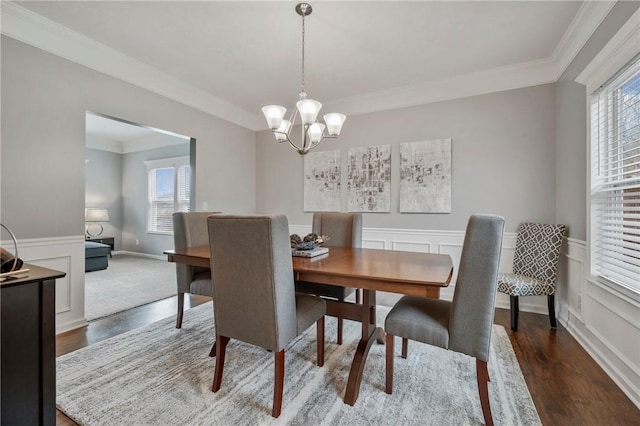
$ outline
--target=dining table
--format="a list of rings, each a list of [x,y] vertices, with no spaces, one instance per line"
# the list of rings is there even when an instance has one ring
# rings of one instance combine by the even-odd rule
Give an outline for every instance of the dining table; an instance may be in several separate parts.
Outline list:
[[[442,254],[345,247],[330,247],[328,253],[314,257],[292,257],[292,267],[295,280],[323,284],[362,289],[362,300],[358,302],[326,299],[327,315],[361,322],[361,335],[352,362],[345,392],[344,402],[353,406],[358,397],[366,360],[371,347],[376,341],[383,344],[385,335],[384,330],[376,325],[376,291],[381,291],[428,298],[440,298],[440,289],[449,285],[453,275],[453,265],[450,255]],[[168,261],[203,267],[211,267],[209,245],[165,251]]]

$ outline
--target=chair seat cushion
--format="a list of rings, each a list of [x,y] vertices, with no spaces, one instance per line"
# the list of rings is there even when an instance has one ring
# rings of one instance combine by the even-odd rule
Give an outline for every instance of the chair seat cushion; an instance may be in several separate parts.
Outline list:
[[[523,275],[510,273],[501,273],[498,277],[498,291],[513,296],[524,296],[547,295],[551,295],[555,293],[555,285],[543,281],[535,278]]]
[[[448,327],[451,308],[451,302],[437,299],[429,299],[411,296],[404,296],[396,303],[387,316],[385,322],[385,331],[390,334],[433,345],[448,349],[449,345],[449,334]]]
[[[344,287],[322,284],[300,281],[295,281],[295,292],[300,293],[309,294],[341,300],[344,300],[356,290],[353,288]]]
[[[326,303],[322,298],[301,294],[296,294],[297,334],[300,334],[312,325],[326,313]]]
[[[208,271],[201,272],[194,275],[193,280],[190,284],[190,294],[196,294],[206,296],[213,297],[213,287],[211,278],[211,274],[210,270],[206,270]]]

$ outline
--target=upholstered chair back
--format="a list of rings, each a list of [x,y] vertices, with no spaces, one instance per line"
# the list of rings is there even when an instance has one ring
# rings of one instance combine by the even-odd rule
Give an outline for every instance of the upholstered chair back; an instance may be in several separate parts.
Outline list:
[[[472,215],[468,222],[457,278],[449,322],[449,349],[469,355],[483,361],[488,361],[497,286],[497,280],[504,228],[504,219],[498,216],[480,215]]]
[[[207,216],[218,212],[175,212],[173,216],[174,249],[179,249],[198,246],[207,246],[209,243],[209,235],[207,227]],[[180,263],[176,263],[177,283],[179,292],[190,293],[190,285],[195,275],[206,269],[194,267]]]
[[[329,236],[330,238],[324,245],[330,247],[362,247],[362,217],[361,213],[313,213],[312,233]]]
[[[550,286],[555,289],[560,251],[565,231],[565,225],[557,224],[521,223],[518,228],[514,258],[513,269],[513,274],[523,275],[537,279]]]
[[[213,215],[208,218],[215,307],[214,311],[216,334],[239,340],[277,352],[285,348],[286,344],[297,335],[296,305],[288,223],[284,215],[268,216],[245,216]]]

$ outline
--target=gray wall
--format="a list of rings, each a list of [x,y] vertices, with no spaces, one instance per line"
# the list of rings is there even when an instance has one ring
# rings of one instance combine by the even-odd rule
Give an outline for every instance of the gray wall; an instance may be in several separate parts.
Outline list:
[[[554,85],[550,84],[378,113],[348,117],[341,136],[335,140],[324,140],[317,150],[341,150],[342,166],[342,210],[346,211],[346,162],[349,148],[387,144],[392,144],[392,213],[368,213],[364,215],[364,226],[369,227],[447,230],[464,230],[469,215],[476,213],[493,213],[503,215],[507,222],[507,231],[515,232],[518,223],[525,220],[546,222],[555,220],[555,148]],[[452,214],[398,214],[399,174],[399,143],[452,137]],[[276,143],[270,131],[258,132],[257,147],[258,162],[256,177],[256,203],[258,212],[287,214],[290,224],[310,225],[312,213],[303,213],[303,159],[286,145]]]
[[[122,250],[160,255],[165,249],[173,247],[173,236],[151,233],[147,233],[147,222],[148,176],[147,167],[144,161],[176,157],[189,155],[189,143],[171,146],[125,154],[123,158],[122,193],[123,199],[124,225],[122,229]]]
[[[72,236],[82,236],[84,232],[85,180],[85,111],[92,111],[189,136],[197,139],[196,207],[206,200],[210,209],[228,212],[251,213],[255,212],[255,133],[205,113],[6,37],[2,35],[1,44],[1,142],[0,215],[2,222],[12,228],[19,239]]]
[[[555,190],[557,207],[556,222],[568,225],[568,236],[586,241],[586,218],[588,183],[586,150],[587,130],[587,98],[585,86],[575,82],[575,79],[611,38],[638,8],[640,2],[618,2],[566,70],[556,84],[556,134],[557,182]]]
[[[102,224],[104,229],[102,236],[115,238],[115,250],[120,250],[121,246],[123,223],[123,200],[122,196],[123,178],[123,158],[122,154],[87,148],[86,153],[86,180],[85,203],[86,207],[95,208],[107,208],[109,215],[110,221]]]

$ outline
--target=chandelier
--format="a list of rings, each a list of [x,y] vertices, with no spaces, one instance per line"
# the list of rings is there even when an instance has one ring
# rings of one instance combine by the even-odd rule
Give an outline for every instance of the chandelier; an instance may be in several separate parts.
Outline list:
[[[277,141],[281,143],[286,142],[301,155],[307,154],[310,150],[318,145],[323,138],[337,138],[341,132],[346,116],[340,113],[329,113],[324,115],[324,124],[316,120],[322,105],[319,101],[308,99],[305,89],[305,17],[311,14],[312,6],[306,3],[298,3],[295,8],[296,12],[302,17],[302,56],[301,79],[301,90],[296,107],[288,119],[284,119],[286,108],[278,105],[268,105],[263,107],[262,111]],[[291,130],[299,114],[301,122],[301,145],[295,143],[290,139]]]

